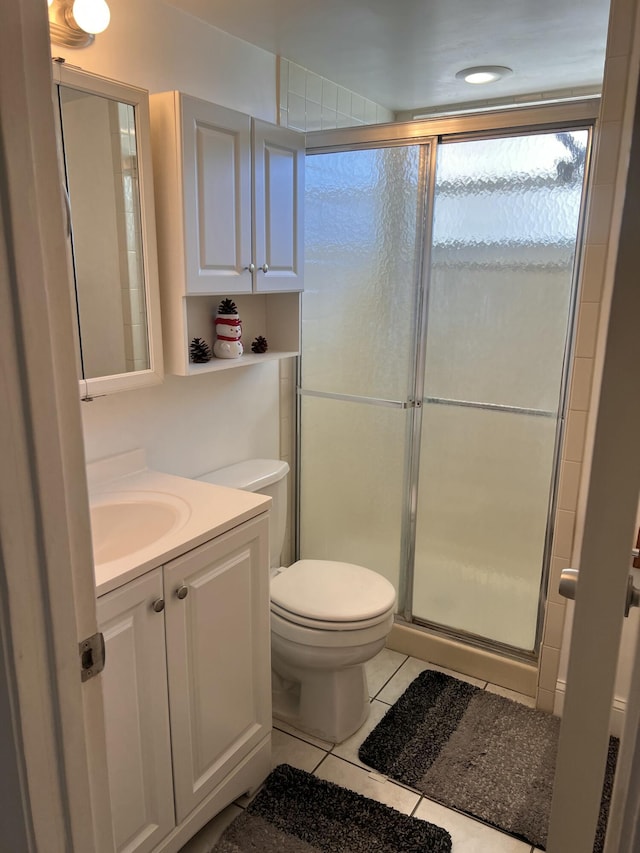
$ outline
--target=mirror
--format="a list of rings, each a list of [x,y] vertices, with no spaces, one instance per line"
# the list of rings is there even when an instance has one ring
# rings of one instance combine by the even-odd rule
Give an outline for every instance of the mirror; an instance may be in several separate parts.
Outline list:
[[[163,376],[160,340],[157,268],[149,138],[148,94],[142,90],[54,64],[59,122],[60,154],[67,208],[69,244],[77,318],[77,362],[83,398],[160,382]]]

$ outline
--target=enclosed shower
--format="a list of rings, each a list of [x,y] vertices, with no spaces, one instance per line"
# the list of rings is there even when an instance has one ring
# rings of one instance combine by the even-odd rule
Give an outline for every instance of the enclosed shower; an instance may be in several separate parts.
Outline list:
[[[504,112],[493,127],[491,115],[311,134],[306,167],[306,243],[301,356],[298,383],[298,555],[360,563],[385,575],[398,590],[398,617],[405,622],[524,659],[534,659],[539,646],[570,361],[581,227],[585,200],[592,124],[586,107],[542,112]]]

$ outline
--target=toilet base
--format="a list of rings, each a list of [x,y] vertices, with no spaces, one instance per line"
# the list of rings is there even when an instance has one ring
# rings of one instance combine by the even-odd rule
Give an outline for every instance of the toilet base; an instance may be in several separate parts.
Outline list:
[[[273,716],[304,732],[329,742],[339,743],[345,740],[361,727],[368,717],[370,708],[365,670],[362,664],[335,670],[307,670],[302,674],[282,661],[272,661],[272,678]]]

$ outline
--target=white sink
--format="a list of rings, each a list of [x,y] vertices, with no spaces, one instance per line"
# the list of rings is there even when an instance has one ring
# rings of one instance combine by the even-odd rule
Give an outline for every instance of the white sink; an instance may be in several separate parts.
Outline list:
[[[97,565],[121,559],[147,548],[180,529],[186,522],[191,514],[189,505],[177,496],[163,493],[126,491],[121,493],[103,493],[98,500],[92,502],[90,507],[94,560]]]
[[[268,510],[270,505],[270,498],[240,490],[232,489],[147,469],[144,450],[137,449],[90,463],[87,467],[96,588],[97,595],[102,596],[149,571],[155,569]]]

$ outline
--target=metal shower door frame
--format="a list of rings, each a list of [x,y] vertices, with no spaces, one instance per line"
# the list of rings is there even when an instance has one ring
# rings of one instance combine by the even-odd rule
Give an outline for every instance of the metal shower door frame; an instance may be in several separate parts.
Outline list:
[[[425,146],[428,164],[423,177],[425,196],[422,202],[422,229],[419,239],[421,261],[416,272],[416,314],[412,392],[406,401],[374,400],[302,389],[301,383],[302,354],[298,360],[296,380],[296,458],[300,459],[301,429],[301,400],[303,396],[317,396],[411,409],[407,427],[405,482],[401,524],[399,606],[397,620],[479,648],[487,649],[520,660],[531,661],[537,659],[542,636],[557,499],[560,458],[568,404],[568,392],[573,354],[577,313],[576,308],[586,206],[588,195],[593,129],[599,109],[599,99],[585,99],[566,103],[434,118],[404,123],[365,126],[307,133],[306,141],[307,155],[417,144]],[[479,139],[500,138],[560,130],[585,130],[589,132],[568,313],[568,322],[562,368],[558,413],[470,401],[424,397],[437,150],[439,145]],[[536,625],[536,638],[533,653],[456,629],[413,618],[412,599],[415,570],[415,548],[418,517],[418,491],[423,402],[513,411],[557,419]],[[300,544],[299,498],[301,486],[300,465],[296,465],[296,483],[295,554],[299,558]]]

